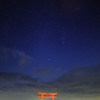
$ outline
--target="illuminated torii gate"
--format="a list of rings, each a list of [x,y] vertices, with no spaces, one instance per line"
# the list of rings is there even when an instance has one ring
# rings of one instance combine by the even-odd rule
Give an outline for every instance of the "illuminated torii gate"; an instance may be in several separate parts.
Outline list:
[[[59,92],[54,93],[50,93],[38,92],[39,95],[42,95],[37,97],[42,99],[39,100],[43,100],[43,98],[52,98],[52,100],[54,100],[54,98],[59,98],[53,95],[57,95],[58,93]]]

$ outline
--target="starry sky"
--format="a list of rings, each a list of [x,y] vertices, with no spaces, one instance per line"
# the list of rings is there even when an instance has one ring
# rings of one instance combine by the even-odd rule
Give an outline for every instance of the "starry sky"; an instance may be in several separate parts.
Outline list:
[[[3,89],[8,89],[7,86],[9,86],[10,88],[13,84],[17,84],[17,89],[22,86],[21,82],[20,86],[14,81],[14,83],[9,83],[8,80],[9,80],[17,79],[20,75],[20,81],[25,83],[29,82],[31,82],[31,84],[28,83],[28,89],[30,89],[29,87],[33,87],[33,82],[36,86],[38,80],[42,85],[43,85],[44,82],[47,86],[46,82],[50,82],[55,80],[56,84],[58,84],[61,76],[62,76],[71,70],[79,68],[78,73],[80,70],[80,68],[93,68],[89,66],[95,66],[100,65],[100,5],[98,0],[27,0],[29,1],[23,0],[1,0],[0,3],[0,72],[1,78],[0,76],[0,81],[4,79],[7,81],[7,85],[5,88],[3,85],[5,81],[1,83],[1,89],[3,86]],[[38,91],[38,87],[36,87],[36,91]],[[4,93],[0,92],[2,93],[2,99],[4,94]],[[31,97],[27,100],[32,100]],[[16,95],[21,95],[19,94],[13,94]],[[4,100],[5,100],[9,97],[5,98]],[[22,99],[20,100],[26,100],[24,99],[26,98]],[[45,88],[44,86],[40,86],[40,87],[44,87]],[[79,100],[81,99],[77,99],[75,100]],[[92,73],[93,69],[91,72]],[[14,89],[15,91],[15,86]]]

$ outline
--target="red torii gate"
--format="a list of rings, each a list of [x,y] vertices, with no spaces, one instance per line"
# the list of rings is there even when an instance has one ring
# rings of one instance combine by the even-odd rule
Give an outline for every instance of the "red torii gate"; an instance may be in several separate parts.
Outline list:
[[[53,95],[57,95],[58,93],[59,92],[54,93],[50,93],[38,92],[39,95],[42,95],[37,97],[41,99],[39,100],[43,100],[43,98],[52,98],[52,100],[54,100],[54,98],[59,98]]]

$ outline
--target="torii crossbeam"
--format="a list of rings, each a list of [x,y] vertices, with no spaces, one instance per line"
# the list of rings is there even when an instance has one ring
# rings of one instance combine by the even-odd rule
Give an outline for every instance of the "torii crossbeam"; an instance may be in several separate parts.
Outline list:
[[[59,92],[54,93],[50,93],[38,92],[39,95],[42,95],[37,97],[41,99],[39,100],[43,100],[43,98],[52,98],[52,100],[54,100],[54,98],[59,98],[53,95],[57,95],[58,93]]]

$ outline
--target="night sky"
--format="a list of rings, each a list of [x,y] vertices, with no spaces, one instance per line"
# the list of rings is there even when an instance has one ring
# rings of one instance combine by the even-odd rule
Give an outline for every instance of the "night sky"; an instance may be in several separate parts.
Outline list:
[[[63,90],[63,86],[60,90],[57,86],[59,87],[66,84],[72,88],[68,83],[70,79],[74,80],[72,85],[74,84],[74,88],[76,88],[76,84],[81,81],[85,84],[80,87],[88,87],[86,80],[81,80],[79,76],[83,79],[83,75],[86,79],[86,74],[90,78],[91,76],[91,81],[95,79],[95,83],[90,83],[94,86],[96,83],[98,87],[94,87],[92,90],[96,92],[90,93],[87,94],[94,94],[96,99],[97,100],[99,100],[100,98],[96,94],[100,93],[99,88],[100,90],[100,80],[99,76],[100,68],[100,4],[98,0],[27,0],[29,1],[23,0],[1,0],[0,3],[0,91],[2,100],[39,100],[36,96],[32,97],[31,93],[37,93],[38,90],[48,91],[47,87],[52,88],[51,92],[55,92],[55,90],[61,92],[61,96],[67,92],[69,94],[73,93],[74,99],[72,99],[70,95],[68,98],[70,100],[84,100],[79,98],[83,96],[80,94],[78,98],[76,92],[80,92],[75,90],[67,91]],[[85,96],[84,95],[85,100],[90,100],[95,100],[95,99],[89,99],[87,95],[82,92]],[[74,77],[76,75],[80,79],[76,82],[74,79],[78,79]],[[12,91],[14,91],[13,96],[9,97],[10,93],[12,94]],[[18,89],[24,87],[24,89]],[[92,76],[91,72],[93,74],[93,78]],[[23,93],[24,94],[20,94],[20,92]],[[91,86],[89,89],[91,90]],[[63,82],[64,84],[60,83]],[[63,98],[66,99],[67,97]]]

